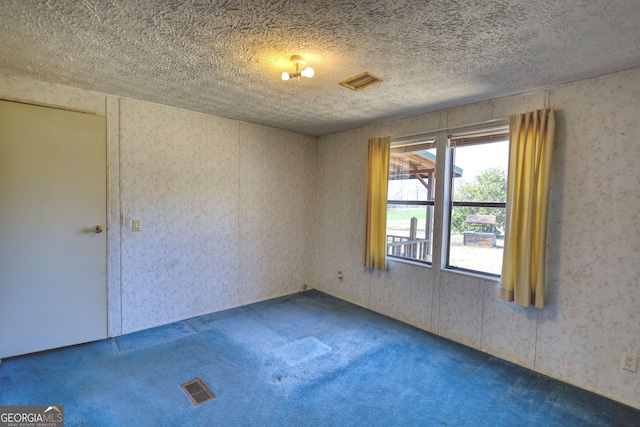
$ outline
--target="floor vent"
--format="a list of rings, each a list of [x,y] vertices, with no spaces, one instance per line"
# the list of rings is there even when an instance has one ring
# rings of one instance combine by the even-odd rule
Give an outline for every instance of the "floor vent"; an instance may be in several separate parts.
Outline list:
[[[349,89],[356,91],[368,87],[372,85],[383,81],[383,80],[367,72],[365,72],[338,83]]]
[[[215,398],[215,395],[204,385],[200,379],[196,379],[181,385],[181,387],[185,392],[191,400],[196,407],[206,402]]]

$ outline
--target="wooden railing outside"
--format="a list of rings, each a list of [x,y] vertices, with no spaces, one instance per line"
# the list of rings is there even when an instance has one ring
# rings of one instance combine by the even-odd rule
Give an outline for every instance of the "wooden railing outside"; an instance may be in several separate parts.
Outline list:
[[[411,220],[409,233],[409,237],[405,236],[387,235],[387,254],[394,256],[429,262],[431,261],[431,249],[428,238],[417,238],[417,224],[418,220],[414,216]]]
[[[387,254],[400,257],[424,261],[430,261],[430,252],[429,239],[411,239],[405,236],[399,236],[387,235]]]

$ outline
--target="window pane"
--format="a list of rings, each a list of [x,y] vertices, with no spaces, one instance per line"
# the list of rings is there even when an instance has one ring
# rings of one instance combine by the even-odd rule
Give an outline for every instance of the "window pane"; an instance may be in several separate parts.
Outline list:
[[[506,183],[508,167],[508,141],[501,142],[454,147],[454,173],[452,201],[506,202]]]
[[[405,152],[395,153],[390,155],[388,198],[387,231],[388,253],[390,255],[431,263],[433,224],[433,206],[435,195],[436,151],[435,148]],[[393,201],[400,202],[413,202],[413,204],[393,203]]]
[[[435,196],[435,183],[436,149],[428,149],[390,155],[388,193],[388,200],[399,200],[422,201],[429,200],[433,201]]]
[[[450,236],[449,259],[449,267],[455,267],[498,275],[501,275],[502,258],[504,242],[504,234],[502,229],[497,228],[497,224],[491,224],[491,219],[504,218],[505,208],[452,207],[452,230]],[[453,227],[453,218],[462,219],[463,223],[462,230]],[[466,223],[466,218],[481,220],[476,223],[472,222]]]
[[[504,237],[505,207],[507,192],[508,140],[488,143],[458,146],[452,149],[454,162],[452,170],[452,200],[456,203],[475,202],[476,206],[453,206],[451,211],[449,243],[449,256],[447,267],[460,268],[497,275],[501,274],[502,257]],[[482,206],[482,202],[503,203],[502,207]]]
[[[387,216],[387,253],[390,255],[422,261],[431,263],[431,255],[432,238],[433,226],[433,206],[422,206],[389,204]]]

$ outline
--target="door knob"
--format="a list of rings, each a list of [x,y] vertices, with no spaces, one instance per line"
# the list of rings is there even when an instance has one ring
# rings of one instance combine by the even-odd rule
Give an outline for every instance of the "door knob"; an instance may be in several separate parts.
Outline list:
[[[92,232],[97,234],[102,232],[103,231],[103,227],[100,225],[96,225],[92,228]]]

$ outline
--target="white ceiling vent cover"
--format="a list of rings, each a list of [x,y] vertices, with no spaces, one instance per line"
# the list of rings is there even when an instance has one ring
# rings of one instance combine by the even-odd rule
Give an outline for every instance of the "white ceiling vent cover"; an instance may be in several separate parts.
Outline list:
[[[384,81],[368,72],[364,72],[353,77],[347,79],[339,83],[341,85],[347,88],[355,91],[363,89],[372,85]]]

